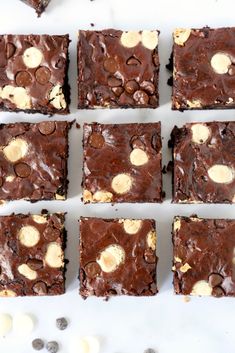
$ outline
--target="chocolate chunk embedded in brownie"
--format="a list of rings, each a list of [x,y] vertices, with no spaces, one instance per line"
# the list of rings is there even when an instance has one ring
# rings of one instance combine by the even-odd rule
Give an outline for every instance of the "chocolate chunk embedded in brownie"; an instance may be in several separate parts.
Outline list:
[[[92,295],[104,297],[109,297],[115,295],[150,296],[157,294],[156,275],[156,267],[157,263],[156,250],[156,242],[155,221],[148,219],[143,220],[123,219],[80,218],[80,294],[85,298]]]
[[[99,107],[105,108],[156,108],[159,104],[158,82],[159,68],[158,45],[158,31],[133,31],[125,32],[118,30],[108,29],[101,31],[79,31],[78,48],[78,107],[81,109],[91,109]]]

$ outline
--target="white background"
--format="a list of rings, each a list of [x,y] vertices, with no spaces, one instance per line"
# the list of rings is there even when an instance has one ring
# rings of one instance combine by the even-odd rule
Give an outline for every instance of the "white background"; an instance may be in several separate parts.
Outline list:
[[[37,324],[32,336],[19,339],[13,333],[0,341],[0,353],[31,353],[31,339],[38,336],[48,340],[58,339],[61,347],[60,352],[65,353],[69,352],[69,343],[74,336],[92,334],[98,335],[102,342],[101,353],[142,353],[145,348],[152,347],[159,353],[233,353],[235,349],[235,299],[193,298],[189,303],[185,303],[182,297],[173,295],[171,267],[171,224],[174,215],[190,215],[195,213],[203,217],[234,217],[235,205],[172,205],[170,201],[171,193],[170,176],[164,176],[164,188],[168,194],[164,204],[109,205],[83,206],[80,200],[81,194],[81,139],[82,131],[75,128],[70,133],[69,183],[69,196],[67,201],[43,202],[32,204],[25,202],[13,202],[0,208],[0,214],[7,214],[13,212],[31,212],[38,213],[43,207],[51,211],[68,211],[66,226],[68,230],[68,247],[65,256],[70,260],[67,276],[67,293],[61,297],[0,299],[0,312],[18,313],[27,312],[35,315]],[[70,120],[75,118],[79,123],[96,121],[105,123],[146,122],[161,121],[163,134],[163,162],[167,163],[170,157],[167,145],[170,132],[174,125],[182,126],[187,121],[235,120],[235,111],[172,112],[170,108],[170,89],[166,83],[168,74],[165,69],[171,50],[171,32],[176,27],[200,27],[207,25],[214,27],[234,25],[234,17],[235,5],[234,0],[144,0],[94,0],[52,0],[47,12],[38,20],[33,10],[18,0],[2,0],[0,14],[0,33],[28,33],[70,34],[72,41],[70,48],[70,80],[72,91],[72,102]],[[76,41],[78,28],[89,29],[92,21],[95,25],[94,29],[113,27],[121,29],[160,29],[160,58],[161,62],[160,83],[160,108],[153,110],[117,110],[77,111],[76,106],[77,101],[76,72]],[[159,295],[149,298],[117,297],[106,302],[101,299],[93,298],[83,301],[78,294],[78,217],[83,216],[118,217],[151,217],[157,220],[159,265],[158,272]],[[42,116],[8,113],[0,113],[0,122],[27,121],[35,122],[47,119]],[[70,319],[70,327],[62,333],[55,328],[55,318],[64,315]]]

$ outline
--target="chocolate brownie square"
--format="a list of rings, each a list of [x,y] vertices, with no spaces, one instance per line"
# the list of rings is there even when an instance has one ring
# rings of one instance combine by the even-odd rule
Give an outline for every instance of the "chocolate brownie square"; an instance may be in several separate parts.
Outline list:
[[[69,59],[68,55],[69,35],[0,35],[0,110],[9,111],[23,111],[27,113],[39,113],[51,115],[56,114],[69,114],[70,90],[68,83],[68,69]]]
[[[156,273],[157,258],[155,253],[156,249],[156,242],[155,221],[148,219],[143,220],[123,219],[113,219],[83,218],[80,219],[80,293],[83,298],[94,295],[94,296],[109,297],[115,295],[150,296],[157,294]]]
[[[65,293],[65,263],[64,254],[66,239],[66,233],[64,225],[65,215],[62,213],[49,214],[45,212],[39,215],[32,215],[14,214],[7,216],[0,216],[0,245],[1,249],[0,264],[0,296],[6,297],[25,296],[57,295]]]
[[[174,258],[173,264],[174,278],[174,288],[176,294],[190,295],[209,296],[211,295],[216,297],[227,296],[235,296],[235,221],[227,219],[204,219],[193,216],[189,218],[185,217],[175,217],[173,228],[173,236]]]
[[[223,28],[213,29],[207,27],[200,29],[176,29],[173,35],[174,40],[173,51],[173,87],[172,108],[177,110],[196,109],[227,109],[235,107],[235,28]]]
[[[173,150],[173,202],[178,203],[235,203],[235,122],[210,122],[208,123],[189,123],[181,128],[174,128],[171,135],[171,143]]]
[[[81,109],[108,108],[157,108],[159,104],[158,82],[159,70],[158,41],[159,32],[157,30],[151,31],[132,31],[124,32],[120,30],[107,29],[100,31],[79,31],[78,48],[78,107]]]
[[[83,203],[94,202],[162,202],[162,194],[161,137],[161,127],[160,123],[108,124],[102,124],[94,123],[84,125],[84,132],[83,141],[84,151],[83,174]]]

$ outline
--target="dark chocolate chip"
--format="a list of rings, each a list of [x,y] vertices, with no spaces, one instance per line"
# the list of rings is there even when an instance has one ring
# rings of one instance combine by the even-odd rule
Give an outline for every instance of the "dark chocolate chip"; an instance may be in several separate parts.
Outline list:
[[[108,85],[111,87],[117,87],[122,85],[122,80],[118,79],[114,77],[109,77],[108,80]]]
[[[55,130],[56,129],[55,122],[51,121],[49,122],[43,122],[39,123],[38,127],[38,131],[39,130],[41,134],[45,135],[49,135],[53,133]]]
[[[31,167],[28,164],[24,163],[19,163],[15,165],[14,168],[16,175],[22,178],[26,178],[30,175],[31,171]]]
[[[136,66],[141,64],[141,62],[137,59],[135,57],[131,57],[127,60],[126,64],[128,65],[132,65]]]
[[[146,91],[148,93],[152,95],[152,93],[153,95],[155,91],[155,87],[153,83],[149,81],[143,81],[140,85],[140,87]]]
[[[60,237],[60,230],[56,228],[52,227],[47,227],[43,233],[43,236],[49,241],[53,241]]]
[[[99,133],[94,132],[90,135],[89,139],[89,143],[92,147],[97,148],[99,149],[103,147],[105,143],[104,137]]]
[[[59,345],[58,344],[56,341],[51,341],[47,343],[46,348],[48,352],[53,353],[57,353],[59,349]]]
[[[137,90],[134,94],[133,97],[136,102],[141,105],[147,105],[149,100],[149,97],[147,93],[141,90]]]
[[[115,73],[117,71],[118,67],[117,62],[116,63],[115,59],[111,58],[107,58],[104,62],[104,69],[109,72],[111,73]]]
[[[16,50],[16,49],[15,45],[11,43],[7,43],[6,46],[6,58],[9,59],[13,56]]]
[[[44,347],[44,341],[42,339],[38,338],[36,340],[35,338],[32,342],[32,345],[33,349],[38,351],[43,349]]]
[[[134,100],[127,94],[125,93],[127,92],[123,92],[120,96],[119,100],[119,104],[124,105],[122,106],[128,105],[132,105],[134,104]]]
[[[121,87],[113,87],[112,90],[114,94],[118,97],[123,93],[124,89]]]
[[[42,268],[43,268],[43,261],[36,259],[30,259],[27,261],[27,265],[33,270],[38,270]]]
[[[225,295],[223,294],[225,294],[223,289],[221,287],[217,286],[218,287],[214,287],[212,293],[213,296],[216,297],[221,297]]]
[[[219,274],[214,273],[210,275],[209,278],[209,283],[211,287],[215,287],[220,285],[223,281],[224,280],[223,276],[222,276]]]
[[[101,271],[101,269],[99,265],[95,262],[91,262],[87,264],[84,269],[87,276],[91,278],[93,278],[99,275]]]
[[[156,255],[154,251],[150,249],[146,249],[144,253],[144,258],[147,263],[152,264],[156,262]]]
[[[134,80],[129,80],[131,81],[127,81],[125,85],[125,89],[127,93],[132,94],[136,91],[137,91],[139,87],[138,83]]]
[[[56,325],[59,330],[65,330],[68,326],[68,320],[67,322],[66,318],[62,317],[61,318],[57,318],[56,321]]]
[[[17,85],[21,87],[26,87],[30,85],[31,85],[32,81],[32,78],[30,74],[26,71],[21,71],[17,73],[15,80]]]
[[[40,281],[36,283],[35,283],[33,287],[33,291],[38,295],[46,295],[48,291],[47,285],[44,282]]]
[[[51,74],[50,70],[46,67],[40,67],[36,70],[35,75],[37,82],[43,85],[44,85],[49,82],[51,75]]]

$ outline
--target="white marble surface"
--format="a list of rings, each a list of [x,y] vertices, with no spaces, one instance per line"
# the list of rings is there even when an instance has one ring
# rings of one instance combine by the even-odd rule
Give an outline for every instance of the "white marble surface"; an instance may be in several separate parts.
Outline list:
[[[0,300],[0,312],[8,312],[12,314],[23,312],[30,312],[37,318],[35,330],[30,337],[18,339],[13,332],[6,338],[0,340],[0,352],[9,353],[31,353],[31,339],[38,336],[49,340],[56,339],[60,342],[60,353],[69,353],[69,344],[73,336],[96,334],[102,339],[101,353],[142,353],[145,348],[152,347],[159,353],[231,353],[235,352],[235,331],[234,324],[235,310],[234,299],[193,298],[189,303],[184,303],[183,298],[174,296],[172,291],[171,256],[171,221],[175,214],[188,215],[195,213],[204,217],[234,217],[235,206],[205,205],[170,205],[170,178],[164,175],[164,187],[167,192],[167,200],[161,205],[118,205],[113,207],[109,205],[83,206],[80,200],[81,166],[81,131],[74,128],[71,133],[71,156],[69,162],[70,183],[68,200],[64,202],[39,202],[35,204],[24,202],[14,202],[0,208],[0,214],[7,214],[13,212],[38,212],[43,208],[47,208],[51,211],[67,211],[68,247],[66,254],[70,261],[68,269],[67,292],[65,296],[49,298],[21,298]],[[18,0],[2,0],[0,14],[0,33],[70,33],[72,40],[70,51],[71,58],[70,77],[72,88],[72,113],[67,119],[76,119],[79,123],[96,121],[107,122],[161,121],[164,138],[163,153],[165,163],[169,160],[170,154],[167,148],[167,142],[171,130],[175,124],[182,125],[185,121],[235,120],[235,111],[215,111],[178,113],[170,111],[170,89],[166,86],[167,74],[165,68],[171,49],[171,32],[176,27],[226,26],[234,25],[234,15],[235,5],[234,0],[148,0],[144,1],[134,0],[52,0],[47,12],[38,20],[33,11]],[[161,106],[158,110],[94,111],[76,111],[76,33],[79,28],[88,29],[92,21],[96,28],[116,27],[122,29],[156,29],[161,29],[160,44],[161,74],[160,84]],[[158,236],[158,254],[160,258],[158,269],[160,294],[153,298],[115,298],[107,302],[94,298],[84,301],[79,297],[77,276],[78,266],[78,226],[77,219],[82,215],[111,216],[152,217],[157,220]],[[23,121],[43,121],[43,116],[6,113],[0,113],[0,122]],[[70,320],[69,329],[62,333],[55,328],[55,318],[65,314]]]

